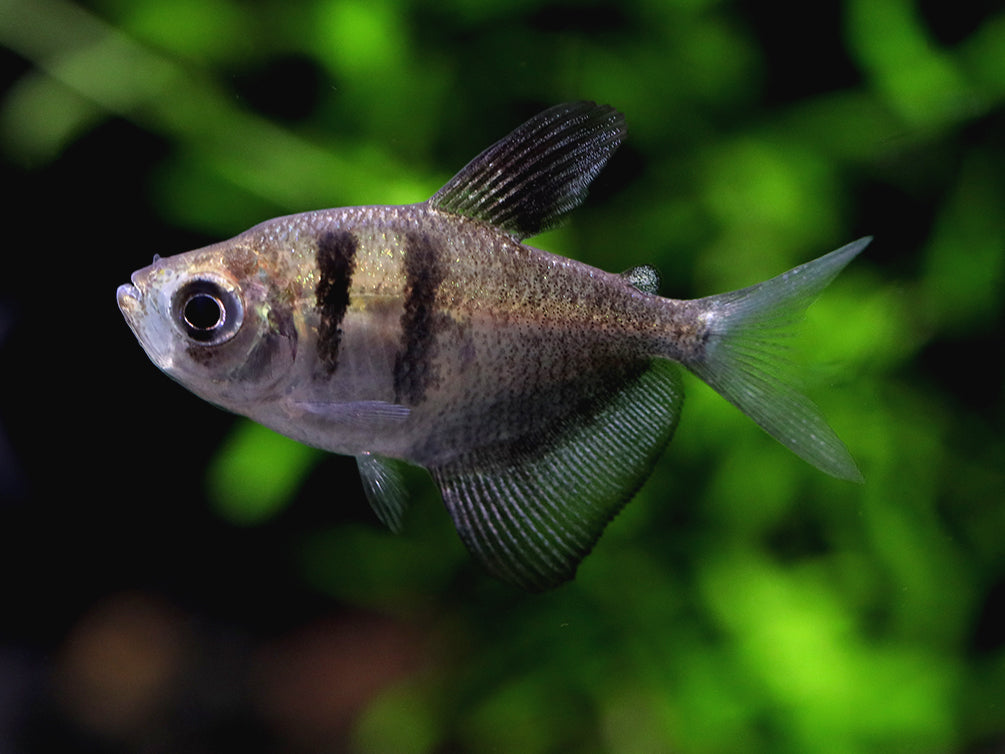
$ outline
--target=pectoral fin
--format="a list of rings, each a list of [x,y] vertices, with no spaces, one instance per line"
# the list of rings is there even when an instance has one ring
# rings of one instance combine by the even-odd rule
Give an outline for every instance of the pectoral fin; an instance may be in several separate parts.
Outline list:
[[[462,539],[491,573],[504,580],[535,592],[551,588],[573,577],[580,561],[592,548],[608,522],[641,486],[675,429],[683,396],[677,368],[668,361],[655,361],[621,389],[608,396],[590,415],[570,416],[570,425],[543,437],[526,437],[502,446],[485,447],[431,471]]]
[[[397,425],[406,420],[410,414],[410,409],[403,405],[382,401],[333,402],[321,401],[294,401],[287,404],[295,410],[308,414],[325,418],[336,423],[353,423],[363,427],[373,427],[375,430]]]

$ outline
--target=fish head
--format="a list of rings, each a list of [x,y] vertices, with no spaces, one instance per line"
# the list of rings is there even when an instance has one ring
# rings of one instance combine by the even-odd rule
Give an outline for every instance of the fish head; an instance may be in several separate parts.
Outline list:
[[[247,407],[275,392],[285,376],[290,373],[296,354],[297,334],[290,305],[283,305],[282,288],[251,246],[236,239],[167,258],[155,258],[153,264],[134,272],[129,283],[117,289],[117,303],[131,329],[154,365],[194,393],[211,402],[239,413],[248,413]]]

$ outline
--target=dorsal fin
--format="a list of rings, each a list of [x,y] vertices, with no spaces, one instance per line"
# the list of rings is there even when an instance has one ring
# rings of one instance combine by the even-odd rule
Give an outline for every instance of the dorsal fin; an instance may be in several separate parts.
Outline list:
[[[489,223],[521,240],[553,227],[561,217],[583,201],[589,185],[625,137],[626,129],[623,115],[610,107],[589,102],[576,102],[553,107],[532,118],[472,160],[429,200],[430,206],[440,210],[470,217]]]

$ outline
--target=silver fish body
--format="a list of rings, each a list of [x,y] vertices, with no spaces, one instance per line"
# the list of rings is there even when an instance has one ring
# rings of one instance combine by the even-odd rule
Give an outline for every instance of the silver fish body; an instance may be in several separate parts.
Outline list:
[[[675,363],[690,368],[794,451],[833,476],[857,479],[855,463],[811,403],[777,375],[770,350],[792,314],[798,313],[868,242],[866,238],[755,287],[688,302],[661,298],[649,268],[615,275],[523,244],[523,238],[552,225],[582,200],[588,184],[624,138],[624,119],[610,107],[576,103],[548,109],[481,154],[429,201],[417,205],[357,207],[310,212],[267,221],[226,242],[154,262],[117,291],[120,308],[143,347],[156,365],[201,397],[307,444],[357,458],[367,495],[381,520],[397,529],[406,503],[394,460],[429,468],[465,543],[495,575],[529,589],[547,588],[570,578],[608,521],[644,481],[675,429],[683,397]]]

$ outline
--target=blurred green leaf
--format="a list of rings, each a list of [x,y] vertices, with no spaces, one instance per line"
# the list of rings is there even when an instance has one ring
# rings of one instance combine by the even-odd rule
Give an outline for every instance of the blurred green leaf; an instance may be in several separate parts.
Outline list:
[[[240,422],[225,444],[219,451],[208,471],[208,482],[211,501],[219,514],[230,521],[240,525],[258,524],[268,519],[284,507],[292,497],[306,474],[319,460],[321,453],[251,422]]]

